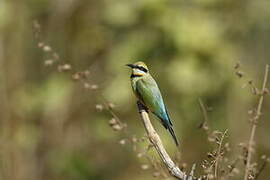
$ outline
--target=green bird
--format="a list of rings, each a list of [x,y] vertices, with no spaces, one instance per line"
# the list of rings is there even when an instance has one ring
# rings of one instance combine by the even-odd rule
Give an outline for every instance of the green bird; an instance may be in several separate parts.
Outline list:
[[[132,73],[130,77],[131,81],[131,85],[134,93],[139,101],[140,102],[145,106],[155,115],[160,119],[163,126],[169,131],[173,138],[177,146],[178,146],[178,142],[173,129],[172,127],[173,125],[170,119],[166,108],[161,94],[157,84],[156,82],[150,74],[148,69],[145,63],[144,63],[140,61],[133,64],[127,64],[131,69],[132,67]]]

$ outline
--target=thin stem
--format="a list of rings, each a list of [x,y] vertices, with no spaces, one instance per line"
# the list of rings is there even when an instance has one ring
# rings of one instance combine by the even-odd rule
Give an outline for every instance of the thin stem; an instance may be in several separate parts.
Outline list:
[[[220,141],[219,144],[218,150],[215,162],[215,167],[214,176],[216,180],[218,179],[218,169],[220,157],[222,145],[223,143],[223,141],[226,135],[228,130],[226,129],[222,136]]]
[[[248,144],[247,161],[245,171],[244,180],[248,180],[249,170],[250,172],[250,166],[252,155],[252,148],[254,141],[255,134],[257,126],[257,122],[259,118],[261,115],[261,111],[264,98],[264,92],[266,88],[268,78],[269,70],[269,65],[266,65],[262,89],[260,95],[260,97],[256,112],[255,116],[254,116],[252,124],[251,133]]]
[[[200,108],[203,114],[204,119],[202,123],[203,124],[207,122],[208,121],[208,117],[207,110],[202,100],[200,98],[198,99],[200,107]]]
[[[204,129],[206,125],[207,127],[208,117],[207,108],[205,106],[202,100],[200,98],[198,99],[200,107],[200,108],[202,112],[203,116],[203,120],[201,124],[200,123],[199,128],[203,128]],[[207,131],[208,133],[208,130]]]
[[[257,173],[255,175],[254,180],[257,180],[259,176],[265,168],[268,162],[267,159],[267,157],[263,162]]]

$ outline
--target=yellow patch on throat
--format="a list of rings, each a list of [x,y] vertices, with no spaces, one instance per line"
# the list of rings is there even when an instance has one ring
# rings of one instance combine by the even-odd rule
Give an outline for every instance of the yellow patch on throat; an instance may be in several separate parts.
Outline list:
[[[132,73],[133,76],[143,76],[145,74],[141,73]]]

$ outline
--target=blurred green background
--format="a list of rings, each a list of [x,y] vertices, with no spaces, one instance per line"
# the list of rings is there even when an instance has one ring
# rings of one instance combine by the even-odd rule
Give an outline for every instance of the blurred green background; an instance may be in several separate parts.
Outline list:
[[[108,112],[96,110],[96,106],[106,100],[115,104],[114,111],[122,121],[128,125],[128,134],[142,137],[145,133],[139,118],[129,80],[130,70],[123,65],[140,60],[146,61],[152,74],[158,82],[174,124],[174,128],[180,141],[181,161],[187,163],[189,169],[192,163],[198,163],[198,172],[202,172],[200,164],[212,147],[207,141],[207,137],[204,131],[197,127],[203,120],[198,101],[199,97],[212,109],[209,113],[209,128],[222,131],[228,129],[232,152],[232,159],[239,154],[239,142],[247,142],[250,129],[248,111],[256,106],[258,97],[253,95],[249,87],[244,85],[252,78],[255,85],[260,87],[265,65],[270,60],[270,2],[266,0],[253,1],[249,0],[132,0],[0,0],[0,158],[0,179],[15,180],[36,180],[41,179],[64,180],[125,180],[154,179],[150,170],[141,170],[141,163],[148,163],[145,159],[137,157],[131,145],[123,146],[119,145],[119,141],[126,136],[120,132],[114,132],[108,124],[111,116]],[[55,66],[45,67],[44,62],[52,57],[48,53],[37,46],[42,42],[48,44],[60,57],[59,64],[69,63],[73,72],[89,70],[89,84],[98,86],[98,90],[86,90],[80,83],[71,81],[71,75],[58,72]],[[256,135],[256,154],[253,160],[263,154],[269,154],[270,146],[269,135],[270,101],[267,94],[263,108],[263,115],[259,123]],[[169,135],[155,119],[151,116],[170,154],[175,154],[176,148]],[[235,74],[234,65],[240,60],[244,77],[238,78]],[[35,38],[35,33],[39,28],[33,29],[33,22],[39,22],[40,26],[39,38]],[[260,179],[267,179],[270,175],[269,168],[261,174]],[[241,175],[244,165],[240,162],[239,167]]]

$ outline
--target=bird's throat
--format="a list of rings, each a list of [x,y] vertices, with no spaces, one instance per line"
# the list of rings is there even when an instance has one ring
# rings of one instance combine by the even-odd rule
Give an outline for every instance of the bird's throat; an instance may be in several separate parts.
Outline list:
[[[137,73],[132,73],[130,77],[130,78],[141,77],[143,76],[143,74]]]

